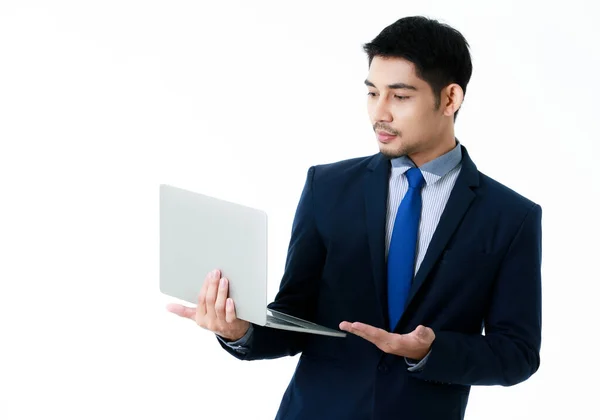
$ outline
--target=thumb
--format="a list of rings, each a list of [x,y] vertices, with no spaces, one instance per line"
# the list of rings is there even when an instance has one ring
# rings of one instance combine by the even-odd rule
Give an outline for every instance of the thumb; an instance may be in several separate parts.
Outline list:
[[[432,329],[424,326],[423,325],[419,325],[415,330],[416,337],[424,341],[432,341],[435,337],[435,335]]]

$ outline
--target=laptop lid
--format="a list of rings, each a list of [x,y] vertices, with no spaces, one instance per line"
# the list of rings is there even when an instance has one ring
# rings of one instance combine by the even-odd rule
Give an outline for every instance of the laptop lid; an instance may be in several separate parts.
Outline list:
[[[263,211],[161,183],[160,193],[160,291],[165,294],[197,305],[197,299],[206,275],[215,268],[221,269],[223,277],[230,279],[229,296],[235,300],[237,317],[259,325],[266,325],[267,269],[267,214]]]

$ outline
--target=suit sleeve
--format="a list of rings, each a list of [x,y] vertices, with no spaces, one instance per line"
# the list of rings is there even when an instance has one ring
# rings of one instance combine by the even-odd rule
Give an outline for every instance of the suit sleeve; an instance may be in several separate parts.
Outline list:
[[[306,180],[294,218],[283,278],[274,301],[268,305],[269,308],[307,320],[312,320],[316,306],[317,289],[325,260],[326,250],[316,226],[314,209],[313,186],[316,167],[311,167],[308,172]],[[253,324],[251,338],[243,352],[237,351],[218,339],[221,346],[236,358],[243,360],[272,359],[287,356],[292,356],[302,351],[307,333],[295,332],[260,326]]]
[[[411,374],[428,381],[469,385],[494,385],[511,386],[526,380],[538,370],[540,362],[541,332],[541,267],[542,241],[541,221],[542,211],[540,205],[534,204],[525,217],[510,245],[500,267],[494,286],[491,302],[485,321],[485,335],[470,335],[448,331],[435,331],[436,337],[433,343],[427,362],[422,370]]]

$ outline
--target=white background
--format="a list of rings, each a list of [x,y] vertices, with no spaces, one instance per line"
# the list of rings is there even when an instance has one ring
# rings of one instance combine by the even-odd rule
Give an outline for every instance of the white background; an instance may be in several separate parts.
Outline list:
[[[540,371],[528,381],[514,387],[473,387],[467,413],[467,419],[597,418],[598,338],[598,167],[599,160],[597,103],[599,66],[597,16],[595,2],[473,2],[421,1],[417,7],[401,1],[204,2],[200,1],[3,1],[0,11],[0,419],[131,419],[136,418],[273,419],[297,358],[242,363],[221,350],[212,334],[164,310],[170,299],[158,291],[158,184],[167,183],[265,209],[270,215],[270,300],[274,297],[283,269],[293,215],[309,166],[378,152],[366,109],[367,58],[360,47],[401,16],[424,14],[450,24],[464,34],[471,46],[474,71],[456,127],[456,135],[469,150],[479,169],[543,206],[543,340]]]

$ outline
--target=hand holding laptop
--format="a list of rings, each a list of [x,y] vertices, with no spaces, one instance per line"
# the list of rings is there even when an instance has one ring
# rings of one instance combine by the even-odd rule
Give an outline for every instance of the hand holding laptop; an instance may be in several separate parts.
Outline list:
[[[160,292],[193,304],[197,302],[197,309],[175,304],[168,305],[167,309],[176,314],[193,320],[200,326],[228,340],[235,341],[243,337],[252,325],[256,326],[337,337],[346,337],[347,333],[335,328],[335,322],[327,327],[293,316],[294,312],[302,312],[303,307],[287,308],[282,311],[281,305],[267,305],[268,256],[267,239],[267,214],[263,211],[168,185],[160,184]],[[220,269],[208,275],[200,291],[198,278],[216,266]],[[224,276],[233,281],[224,280]]]
[[[206,276],[203,286],[198,297],[198,304],[196,308],[187,307],[179,304],[171,304],[167,305],[167,310],[182,317],[188,318],[195,321],[199,326],[212,332],[230,341],[235,341],[243,337],[248,330],[250,325],[248,321],[241,320],[236,317],[235,306],[233,300],[228,297],[228,279],[222,278],[220,270],[214,270]]]

